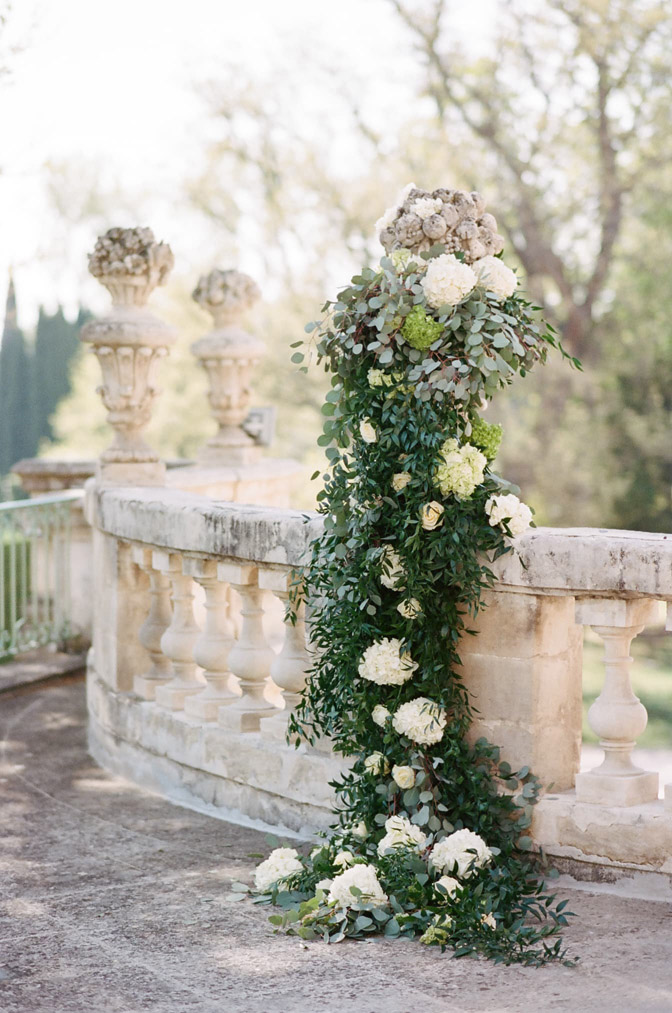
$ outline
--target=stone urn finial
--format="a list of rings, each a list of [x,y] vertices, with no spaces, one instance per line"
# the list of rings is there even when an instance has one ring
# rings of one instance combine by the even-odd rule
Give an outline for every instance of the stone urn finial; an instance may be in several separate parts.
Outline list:
[[[251,463],[260,456],[261,451],[252,438],[242,427],[250,406],[251,393],[250,380],[252,372],[265,353],[265,345],[240,326],[240,318],[261,296],[258,286],[250,276],[239,271],[216,269],[201,277],[192,298],[212,315],[215,328],[192,345],[192,351],[207,374],[209,383],[209,400],[218,428],[216,435],[208,441],[199,455],[199,463],[209,466],[226,466]]]
[[[108,413],[108,421],[115,431],[113,443],[100,457],[97,476],[106,483],[148,485],[164,484],[165,468],[156,452],[147,445],[141,434],[150,420],[153,401],[159,392],[154,380],[157,365],[177,336],[174,330],[151,314],[145,305],[154,288],[165,282],[174,262],[170,246],[157,242],[150,228],[113,228],[97,239],[93,253],[89,255],[89,271],[109,291],[112,298],[112,309],[106,317],[89,323],[82,329],[81,340],[92,345],[101,367],[103,382],[98,389]]]

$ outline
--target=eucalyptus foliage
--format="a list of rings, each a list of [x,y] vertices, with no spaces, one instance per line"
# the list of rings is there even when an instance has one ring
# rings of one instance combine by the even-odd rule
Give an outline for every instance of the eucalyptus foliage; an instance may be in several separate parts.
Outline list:
[[[271,921],[306,938],[363,938],[373,934],[420,936],[423,942],[451,948],[457,956],[480,953],[499,961],[535,964],[566,957],[559,934],[567,914],[539,878],[528,830],[541,785],[527,767],[513,771],[493,744],[469,735],[474,711],[460,674],[460,643],[494,579],[490,563],[511,548],[507,527],[491,526],[485,507],[490,497],[512,489],[489,468],[501,435],[478,414],[498,388],[545,360],[549,347],[561,348],[551,328],[537,322],[536,309],[516,293],[505,300],[478,286],[458,306],[428,307],[421,282],[428,261],[445,253],[440,244],[412,258],[384,257],[378,270],[364,268],[324,311],[322,320],[305,328],[333,384],[323,408],[325,430],[319,440],[330,463],[318,498],[325,534],[314,543],[311,561],[301,576],[311,612],[310,629],[315,661],[301,701],[289,724],[293,741],[330,736],[336,750],[353,760],[349,770],[335,786],[340,804],[333,836],[304,863],[304,871],[279,884],[266,896],[285,910]],[[440,874],[428,859],[434,844],[465,827],[485,840],[494,857],[484,868],[474,861],[452,896],[436,884]],[[488,460],[483,479],[469,498],[440,494],[435,476],[447,438],[484,447]],[[336,905],[317,884],[343,871],[335,860],[344,849],[352,853],[351,861],[373,865],[390,903],[373,905],[352,886],[352,905]],[[418,667],[402,685],[380,685],[361,677],[359,667],[366,648],[386,638],[396,638]],[[439,742],[422,746],[395,731],[392,717],[400,705],[424,696],[444,710],[447,724]],[[377,854],[390,815],[405,816],[426,835],[425,847],[399,846]],[[384,586],[390,549],[399,557],[404,574],[395,587]],[[422,526],[423,507],[438,501],[444,509],[435,527]],[[395,766],[412,767],[412,786],[402,789],[389,772]],[[396,492],[393,477],[401,471],[411,476]],[[391,714],[382,723],[371,716],[382,705]],[[370,428],[368,441],[360,436],[362,423]],[[378,767],[365,759],[382,753]],[[296,351],[292,359],[302,364],[305,352]]]

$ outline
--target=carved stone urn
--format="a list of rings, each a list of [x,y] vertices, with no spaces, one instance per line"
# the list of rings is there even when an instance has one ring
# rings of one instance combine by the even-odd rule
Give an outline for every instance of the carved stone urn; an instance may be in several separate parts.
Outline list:
[[[107,316],[83,326],[81,340],[92,345],[101,367],[103,382],[98,391],[108,412],[108,421],[114,430],[114,440],[100,457],[97,474],[100,481],[113,484],[156,485],[165,482],[165,466],[155,451],[145,442],[142,433],[150,420],[153,402],[159,391],[155,383],[155,374],[158,363],[176,339],[176,332],[153,315],[145,305],[156,285],[164,284],[173,265],[173,255],[168,244],[157,242],[150,228],[113,228],[98,239],[89,260],[89,272],[108,290],[112,298],[112,307]]]
[[[265,345],[240,326],[240,318],[260,297],[260,289],[251,277],[235,270],[213,270],[208,275],[201,277],[192,298],[212,315],[215,328],[192,345],[192,351],[207,374],[209,385],[209,401],[219,430],[204,446],[198,457],[199,463],[208,467],[243,465],[252,463],[261,457],[261,450],[242,426],[250,406],[251,393],[250,382],[252,372],[265,353]]]

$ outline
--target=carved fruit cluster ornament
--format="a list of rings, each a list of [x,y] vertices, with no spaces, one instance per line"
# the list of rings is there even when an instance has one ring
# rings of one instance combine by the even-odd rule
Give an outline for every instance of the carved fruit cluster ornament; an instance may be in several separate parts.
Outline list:
[[[156,484],[162,482],[165,469],[158,456],[144,441],[141,433],[150,420],[153,401],[159,392],[154,379],[157,365],[176,338],[174,330],[158,319],[144,306],[155,286],[164,283],[173,264],[173,253],[167,244],[157,242],[150,228],[113,228],[98,239],[89,260],[89,272],[108,289],[112,298],[112,308],[105,317],[91,322],[82,329],[81,340],[92,345],[101,367],[103,382],[98,391],[108,412],[108,421],[116,433],[113,443],[100,457],[100,470],[112,481],[139,484]]]
[[[251,402],[251,374],[265,353],[265,345],[241,327],[239,321],[242,316],[260,297],[261,293],[255,281],[248,275],[238,271],[213,269],[208,275],[202,276],[191,297],[212,315],[215,328],[192,345],[192,351],[206,372],[209,383],[209,400],[219,431],[206,444],[199,455],[199,462],[208,466],[227,466],[252,463],[262,452],[243,427]]]
[[[376,224],[379,239],[387,253],[402,248],[418,253],[429,249],[436,243],[443,244],[446,253],[463,252],[465,262],[471,263],[486,256],[499,254],[504,248],[504,238],[497,233],[497,223],[493,215],[486,213],[486,202],[480,193],[440,188],[430,192],[410,184],[399,196],[398,203],[386,211]]]

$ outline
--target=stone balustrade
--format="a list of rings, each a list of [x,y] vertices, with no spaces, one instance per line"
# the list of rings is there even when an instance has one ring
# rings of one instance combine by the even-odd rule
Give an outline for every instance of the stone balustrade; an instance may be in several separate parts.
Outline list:
[[[344,766],[327,745],[291,747],[286,744],[287,717],[299,698],[310,664],[303,612],[283,620],[285,606],[312,539],[321,532],[321,518],[297,511],[215,502],[199,495],[168,489],[90,487],[86,512],[98,536],[99,620],[88,674],[93,750],[103,763],[180,798],[195,798],[294,830],[328,825],[333,798],[328,784]],[[462,638],[462,674],[478,712],[472,735],[485,735],[502,747],[502,756],[517,767],[529,765],[547,788],[532,813],[532,834],[549,854],[587,876],[635,868],[672,874],[672,787],[659,799],[658,773],[639,769],[631,755],[646,724],[646,711],[631,688],[629,646],[632,639],[659,616],[662,602],[672,602],[672,539],[659,535],[617,531],[535,529],[517,539],[516,550],[493,565],[498,579],[473,627],[480,636]],[[582,717],[582,627],[590,626],[605,644],[604,687],[588,717],[604,751],[604,761],[594,770],[579,773]]]

